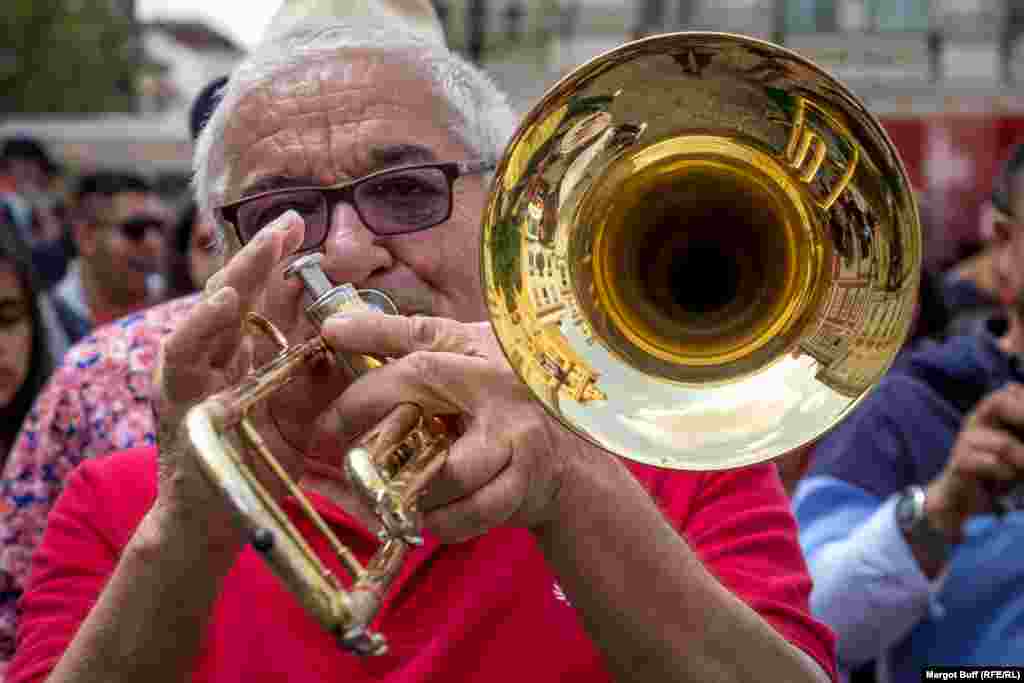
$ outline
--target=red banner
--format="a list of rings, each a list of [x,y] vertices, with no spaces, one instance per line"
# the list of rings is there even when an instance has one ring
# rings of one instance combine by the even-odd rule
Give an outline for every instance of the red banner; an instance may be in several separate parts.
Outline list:
[[[979,230],[981,209],[992,188],[993,181],[1013,145],[1024,140],[1024,113],[940,113],[911,118],[883,117],[882,121],[897,147],[920,199],[922,219],[925,230],[925,260],[932,267],[945,267],[957,260],[959,255],[982,239]]]

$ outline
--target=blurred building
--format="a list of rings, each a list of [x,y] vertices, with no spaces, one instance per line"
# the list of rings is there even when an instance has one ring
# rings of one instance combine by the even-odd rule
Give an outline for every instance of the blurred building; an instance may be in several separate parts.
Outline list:
[[[240,46],[222,33],[199,21],[181,21],[161,20],[145,24],[142,30],[144,51],[148,61],[157,67],[144,76],[139,88],[140,110],[145,113],[164,113],[173,112],[179,115],[186,115],[195,95],[210,81],[230,72],[245,53]]]
[[[211,79],[229,72],[245,53],[242,48],[216,29],[197,21],[158,21],[139,25],[143,63],[136,89],[138,104],[136,114],[113,114],[84,118],[58,118],[4,119],[0,125],[0,137],[16,134],[30,134],[43,141],[72,174],[100,167],[135,168],[150,175],[171,193],[184,188],[190,174],[192,146],[189,132],[188,115],[193,98]]]

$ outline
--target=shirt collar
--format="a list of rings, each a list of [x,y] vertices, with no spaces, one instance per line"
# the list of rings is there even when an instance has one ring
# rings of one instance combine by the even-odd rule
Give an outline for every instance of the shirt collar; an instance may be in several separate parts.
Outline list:
[[[66,273],[59,283],[55,286],[55,296],[62,300],[74,313],[86,320],[91,322],[93,317],[88,305],[81,275],[81,259],[75,258],[69,265]]]

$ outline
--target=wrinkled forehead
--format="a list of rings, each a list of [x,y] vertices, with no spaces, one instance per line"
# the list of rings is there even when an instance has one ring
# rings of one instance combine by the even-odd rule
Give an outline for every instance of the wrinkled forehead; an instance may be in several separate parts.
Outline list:
[[[450,132],[451,109],[423,68],[408,59],[393,54],[349,51],[344,54],[279,69],[271,76],[248,85],[228,114],[223,141],[227,201],[238,197],[240,190],[256,176],[275,175],[306,178],[324,183],[340,181],[350,175],[368,171],[372,149],[412,141],[425,146],[443,147],[454,142]]]

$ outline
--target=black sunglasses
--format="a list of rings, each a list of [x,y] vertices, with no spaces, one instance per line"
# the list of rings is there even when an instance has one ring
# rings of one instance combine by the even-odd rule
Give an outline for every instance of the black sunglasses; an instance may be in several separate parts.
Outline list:
[[[304,219],[305,237],[299,251],[320,248],[328,235],[331,216],[339,201],[352,205],[363,224],[373,233],[383,236],[401,235],[428,229],[446,221],[451,216],[453,183],[459,177],[493,170],[497,165],[487,161],[467,161],[412,165],[381,171],[338,185],[326,187],[296,187],[258,193],[227,204],[216,210],[219,218],[233,227],[241,244],[247,243],[261,230],[288,210],[294,210]]]
[[[163,235],[166,231],[167,227],[167,223],[163,220],[159,218],[150,216],[141,216],[132,218],[118,224],[117,228],[123,236],[133,241],[140,241],[145,238],[148,231],[153,230]]]

